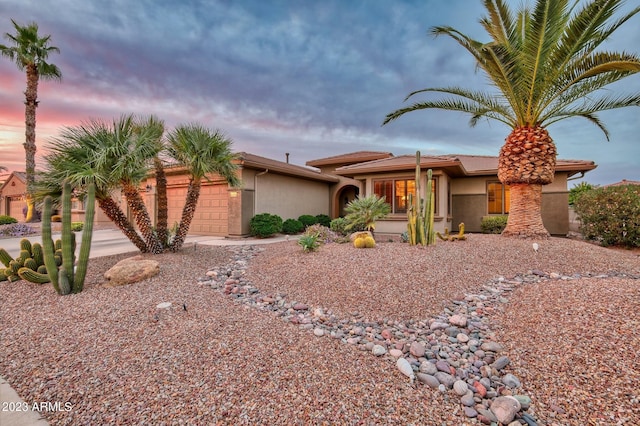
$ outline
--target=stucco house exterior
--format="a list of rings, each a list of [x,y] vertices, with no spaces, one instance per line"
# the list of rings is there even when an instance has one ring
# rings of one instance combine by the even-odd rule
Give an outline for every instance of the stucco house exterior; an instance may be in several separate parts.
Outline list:
[[[238,176],[243,184],[239,187],[230,187],[220,176],[211,176],[203,182],[200,199],[190,228],[190,234],[223,236],[237,239],[249,235],[249,221],[255,215],[261,213],[277,214],[284,220],[306,214],[325,214],[333,218],[344,215],[344,206],[359,195],[365,196],[375,194],[386,197],[393,210],[389,217],[377,223],[376,232],[398,234],[406,230],[406,202],[408,194],[415,191],[415,155],[394,156],[391,152],[359,151],[308,161],[305,167],[259,156],[245,152],[237,153]],[[509,189],[499,182],[497,176],[498,157],[467,155],[421,156],[421,187],[426,188],[426,171],[432,169],[435,182],[435,227],[442,233],[445,227],[455,231],[463,221],[467,232],[481,232],[480,224],[483,216],[509,214]],[[568,179],[596,168],[595,162],[575,160],[558,160],[554,182],[543,187],[542,216],[546,228],[554,235],[565,235],[569,232]],[[168,167],[166,171],[168,181],[169,225],[179,222],[190,178],[181,167]],[[14,172],[0,188],[0,213],[22,218],[22,197],[25,191],[24,176]],[[154,176],[149,176],[140,189],[152,219],[157,215],[156,187]],[[74,220],[82,220],[82,205],[75,204]],[[102,212],[97,209],[97,221],[107,221]],[[120,200],[122,206],[126,206],[125,200]]]

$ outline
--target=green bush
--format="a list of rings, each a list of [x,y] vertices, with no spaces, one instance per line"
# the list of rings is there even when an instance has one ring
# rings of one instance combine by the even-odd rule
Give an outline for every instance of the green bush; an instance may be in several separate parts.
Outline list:
[[[316,222],[316,224],[319,224],[326,227],[330,227],[331,219],[328,215],[324,214],[319,214],[315,216]]]
[[[11,224],[19,222],[17,220],[17,219],[7,215],[0,215],[0,225]]]
[[[330,223],[329,228],[336,233],[342,235],[347,235],[348,231],[346,230],[347,222],[344,217],[338,217],[340,218],[333,219]]]
[[[299,221],[295,219],[288,219],[283,222],[282,227],[282,233],[290,235],[297,234],[303,231],[304,229],[304,225]]]
[[[312,252],[317,250],[320,244],[318,240],[319,239],[318,235],[310,234],[305,234],[298,239],[298,244],[302,247],[304,252]]]
[[[280,216],[267,213],[263,213],[254,216],[250,221],[250,232],[252,236],[256,236],[262,238],[273,236],[273,235],[282,231],[283,222]]]
[[[488,234],[500,234],[505,229],[508,220],[508,216],[504,215],[498,216],[486,216],[482,218],[481,223],[481,229],[483,233]]]
[[[83,230],[83,222],[72,222],[71,225],[71,230],[75,232],[79,232]]]
[[[581,223],[580,231],[586,239],[599,241],[603,246],[618,245],[629,247],[640,247],[640,185],[623,185],[604,188],[598,188],[579,194],[576,198],[574,206],[577,215]]]
[[[306,228],[317,223],[318,223],[316,217],[311,215],[305,214],[306,215],[301,215],[298,219],[303,225]]]
[[[586,182],[582,182],[576,185],[569,190],[569,205],[572,206],[575,204],[575,200],[578,198],[581,193],[589,191],[598,187]]]

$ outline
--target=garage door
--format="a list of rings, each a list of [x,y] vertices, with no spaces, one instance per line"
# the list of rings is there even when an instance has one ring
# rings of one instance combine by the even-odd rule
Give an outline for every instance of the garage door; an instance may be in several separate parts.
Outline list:
[[[20,221],[24,220],[23,208],[25,207],[25,202],[19,197],[9,197],[8,204],[8,215]]]
[[[189,234],[198,235],[203,235],[224,236],[228,235],[228,186],[225,184],[206,184],[201,187],[200,198],[189,230]],[[179,223],[186,197],[187,187],[174,187],[167,190],[169,209],[168,223],[170,227],[175,223]]]

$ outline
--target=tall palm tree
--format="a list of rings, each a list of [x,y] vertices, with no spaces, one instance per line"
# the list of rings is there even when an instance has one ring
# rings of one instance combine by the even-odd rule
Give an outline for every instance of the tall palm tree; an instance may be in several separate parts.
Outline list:
[[[232,141],[226,137],[219,131],[212,131],[197,124],[181,125],[169,133],[167,137],[167,149],[169,156],[186,169],[190,176],[186,199],[178,229],[170,247],[171,251],[177,251],[182,247],[195,212],[203,179],[208,179],[209,174],[216,174],[224,179],[230,186],[237,186],[241,183],[236,173],[237,165],[232,161],[235,157],[231,150]]]
[[[0,44],[0,53],[15,62],[20,71],[26,71],[27,83],[25,94],[25,141],[24,145],[26,160],[27,217],[25,221],[30,222],[34,220],[34,205],[33,194],[35,178],[35,161],[36,147],[35,136],[38,87],[39,80],[61,80],[61,70],[55,65],[47,62],[50,53],[59,53],[59,48],[50,45],[50,36],[39,37],[38,26],[35,22],[25,26],[18,25],[12,18],[12,22],[16,32],[15,34],[6,33],[5,38],[9,40],[12,45],[8,46]]]
[[[508,223],[503,236],[545,237],[549,235],[542,222],[541,213],[542,186],[551,183],[554,178],[556,159],[556,146],[545,128],[560,120],[575,117],[584,117],[599,128],[608,140],[609,132],[595,113],[630,106],[640,106],[640,93],[621,95],[598,91],[606,86],[640,71],[640,58],[635,54],[597,50],[619,27],[640,11],[638,6],[620,18],[613,21],[613,16],[623,3],[623,0],[590,0],[577,9],[578,2],[566,0],[537,0],[532,10],[525,4],[515,14],[509,9],[507,0],[483,0],[488,15],[479,21],[492,40],[486,44],[476,40],[451,27],[439,26],[430,29],[434,36],[446,35],[452,38],[470,53],[497,91],[493,93],[468,90],[459,87],[422,89],[409,94],[405,100],[418,93],[435,92],[454,96],[445,99],[419,102],[388,114],[383,125],[410,111],[434,108],[471,113],[470,125],[474,127],[481,118],[497,120],[512,128],[499,154],[498,177],[502,183],[510,185],[511,203]]]

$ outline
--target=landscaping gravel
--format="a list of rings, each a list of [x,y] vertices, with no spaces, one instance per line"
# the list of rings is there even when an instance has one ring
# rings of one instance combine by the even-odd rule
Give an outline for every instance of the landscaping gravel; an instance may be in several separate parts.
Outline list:
[[[493,413],[485,409],[502,396],[514,394],[531,398],[531,407],[516,414],[521,423],[536,418],[539,424],[639,424],[637,357],[640,345],[637,335],[640,259],[635,253],[614,251],[582,242],[555,238],[540,242],[537,254],[529,241],[471,234],[466,242],[440,242],[427,249],[390,241],[361,251],[346,244],[327,244],[315,253],[304,253],[295,242],[239,247],[187,247],[182,253],[153,256],[161,262],[161,274],[144,282],[120,287],[104,287],[101,275],[118,260],[134,254],[92,259],[84,292],[61,297],[48,285],[0,282],[0,321],[1,325],[0,373],[28,403],[59,402],[59,408],[41,413],[53,424],[413,424],[455,425],[478,424]],[[445,387],[446,377],[431,386],[426,378],[446,366],[469,377]],[[409,360],[410,371],[402,373],[395,358]],[[497,395],[481,396],[477,383],[483,383]],[[472,339],[479,340],[475,353],[469,348]],[[455,322],[460,333],[448,335]],[[158,308],[161,302],[171,302],[170,308]]]

